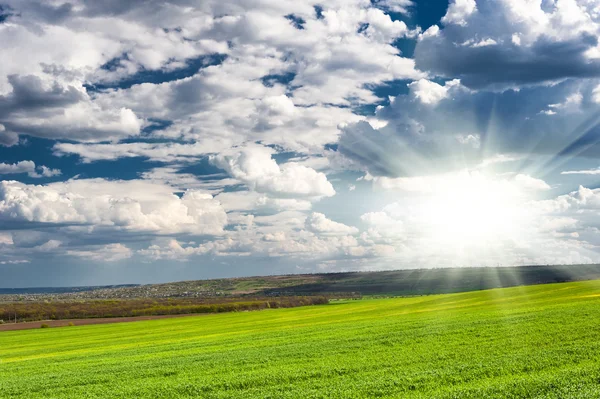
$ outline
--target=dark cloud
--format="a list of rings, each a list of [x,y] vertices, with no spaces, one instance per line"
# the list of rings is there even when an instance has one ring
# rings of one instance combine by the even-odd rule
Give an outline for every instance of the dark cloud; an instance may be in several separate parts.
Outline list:
[[[71,86],[66,86],[54,81],[45,85],[40,77],[31,75],[24,76],[10,75],[7,80],[12,87],[10,94],[0,95],[0,144],[10,146],[17,143],[19,133],[44,138],[66,138],[84,141],[102,141],[139,134],[140,129],[140,122],[132,111],[123,108],[108,110],[94,105],[91,98],[84,91]]]
[[[597,45],[597,38],[587,34],[565,41],[557,42],[547,37],[540,37],[533,46],[526,48],[511,43],[502,45],[489,45],[478,47],[465,46],[457,42],[453,35],[454,29],[446,29],[438,36],[421,40],[415,50],[415,61],[418,68],[440,76],[459,78],[464,85],[473,89],[491,88],[497,89],[562,80],[568,78],[583,78],[600,76],[600,61],[590,60],[584,54]]]
[[[28,112],[50,108],[60,108],[77,103],[85,98],[84,93],[72,86],[65,87],[55,81],[50,87],[45,87],[42,80],[39,77],[31,75],[24,76],[14,75],[10,75],[8,78],[9,83],[12,87],[12,92],[6,95],[0,95],[0,122],[10,114],[22,112]]]
[[[18,134],[17,134],[13,132],[8,132],[4,126],[0,124],[0,145],[7,147],[10,147],[15,145],[18,144],[19,140]]]
[[[438,30],[434,27],[421,37],[415,49],[414,57],[418,68],[439,76],[461,79],[462,83],[469,88],[503,90],[507,88],[558,81],[570,78],[587,78],[600,76],[600,60],[588,55],[598,44],[598,24],[589,5],[582,3],[572,4],[570,8],[560,2],[540,2],[528,6],[498,1],[479,1],[471,8],[451,4],[447,15],[442,19],[444,26]]]

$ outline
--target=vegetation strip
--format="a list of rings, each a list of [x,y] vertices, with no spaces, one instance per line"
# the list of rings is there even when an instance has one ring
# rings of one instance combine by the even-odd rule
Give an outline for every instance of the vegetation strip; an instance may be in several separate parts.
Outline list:
[[[42,327],[44,325],[49,326],[46,328],[79,326],[97,324],[106,324],[155,320],[169,318],[199,316],[198,314],[181,314],[179,315],[163,315],[149,316],[127,317],[98,318],[86,319],[47,320],[28,322],[10,323],[0,324],[0,332],[5,331],[10,331],[34,329]]]
[[[0,303],[0,324],[13,320],[18,321],[55,320],[121,317],[190,314],[217,313],[240,311],[250,311],[267,309],[286,308],[311,305],[324,304],[328,302],[328,298],[321,296],[313,297],[256,298],[225,298],[218,300],[212,299],[188,298],[113,300],[95,300],[68,302],[28,302]]]

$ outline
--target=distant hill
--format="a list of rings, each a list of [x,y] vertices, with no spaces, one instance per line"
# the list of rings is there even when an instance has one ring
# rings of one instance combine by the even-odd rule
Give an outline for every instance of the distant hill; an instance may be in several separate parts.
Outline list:
[[[253,277],[208,280],[188,281],[137,287],[129,292],[161,293],[175,295],[229,295],[233,296],[246,295],[270,296],[289,295],[355,294],[362,295],[417,295],[469,291],[493,288],[595,279],[600,279],[600,265],[548,265],[542,266],[456,268],[421,269],[386,271],[333,273]]]
[[[388,271],[332,273],[234,278],[175,282],[162,284],[59,288],[0,289],[1,300],[28,299],[38,299],[46,297],[53,299],[87,299],[188,297],[203,298],[219,297],[316,295],[343,296],[359,296],[372,295],[401,296],[422,295],[469,291],[513,286],[600,279],[600,265],[574,265],[497,267],[420,269]]]

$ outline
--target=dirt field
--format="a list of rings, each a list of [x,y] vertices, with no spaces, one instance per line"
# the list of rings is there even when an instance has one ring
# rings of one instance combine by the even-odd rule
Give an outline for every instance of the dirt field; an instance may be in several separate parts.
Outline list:
[[[203,314],[185,314],[181,315],[166,315],[148,316],[130,317],[108,318],[76,319],[53,320],[29,322],[9,323],[0,325],[0,331],[9,331],[41,328],[41,324],[46,324],[52,328],[57,327],[65,327],[72,323],[76,326],[84,325],[129,322],[170,318],[197,316],[203,316]]]

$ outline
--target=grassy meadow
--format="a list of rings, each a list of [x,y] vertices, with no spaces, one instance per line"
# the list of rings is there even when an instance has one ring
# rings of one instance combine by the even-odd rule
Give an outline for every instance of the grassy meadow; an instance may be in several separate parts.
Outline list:
[[[600,398],[600,280],[406,298],[351,300],[298,308],[219,314],[131,323],[55,328],[0,333],[0,398],[9,398],[388,398]]]

